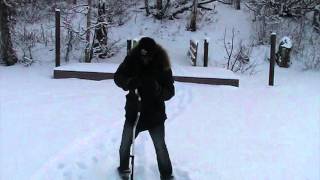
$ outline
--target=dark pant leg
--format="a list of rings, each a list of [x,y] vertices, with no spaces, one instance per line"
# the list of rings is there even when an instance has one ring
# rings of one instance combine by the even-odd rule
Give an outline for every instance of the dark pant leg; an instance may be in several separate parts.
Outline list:
[[[133,126],[127,119],[124,124],[123,130],[121,143],[119,151],[120,159],[120,168],[124,170],[125,169],[129,169],[130,150],[130,149],[132,142],[133,130]],[[136,137],[137,137],[139,132],[137,130],[136,133]]]
[[[161,176],[165,176],[164,177],[172,175],[172,166],[168,151],[165,142],[165,129],[164,124],[163,124],[149,130],[150,135],[153,141],[153,143],[155,147],[157,158],[159,171],[160,171]]]

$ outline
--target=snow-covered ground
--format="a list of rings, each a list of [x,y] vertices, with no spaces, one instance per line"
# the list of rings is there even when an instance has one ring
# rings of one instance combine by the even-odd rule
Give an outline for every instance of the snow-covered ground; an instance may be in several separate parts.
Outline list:
[[[215,86],[175,82],[176,96],[167,103],[166,140],[177,180],[255,180],[259,179],[282,180],[320,180],[320,72],[300,71],[298,62],[289,69],[275,68],[275,87],[268,86],[268,64],[265,60],[268,53],[268,48],[260,47],[254,49],[251,60],[258,62],[257,73],[252,76],[240,75],[240,87]],[[44,49],[38,53],[42,63],[37,63],[28,68],[18,65],[11,67],[0,67],[0,180],[116,180],[115,169],[118,165],[118,151],[124,118],[125,92],[116,86],[112,80],[96,81],[73,79],[52,79],[54,52]],[[113,63],[119,63],[124,59],[126,39],[143,35],[151,36],[167,49],[173,65],[191,65],[186,58],[189,39],[198,39],[201,45],[204,38],[208,37],[210,44],[210,65],[222,64],[225,56],[223,41],[224,29],[228,29],[229,37],[232,27],[236,28],[236,41],[245,40],[249,41],[252,34],[250,19],[246,11],[237,11],[228,6],[217,3],[217,13],[213,17],[213,23],[202,23],[199,31],[195,33],[185,32],[185,21],[175,21],[155,22],[150,18],[137,13],[127,24],[111,30],[110,34],[115,39],[121,39],[123,46],[119,54],[107,61]],[[136,147],[136,180],[154,180],[159,179],[154,149],[148,133],[144,132],[138,136]]]
[[[179,180],[244,179],[309,179],[316,180],[320,178],[320,81],[320,74],[315,72],[300,72],[294,69],[276,69],[276,82],[274,87],[267,86],[268,78],[267,69],[252,77],[241,76],[240,88],[224,86],[212,86],[176,82],[176,96],[167,103],[168,120],[166,124],[167,131],[166,138],[175,172]],[[37,179],[41,180],[90,179],[117,179],[114,175],[115,169],[118,164],[118,150],[124,118],[125,92],[115,86],[112,80],[96,81],[73,79],[52,79],[52,66],[44,65],[35,65],[29,68],[19,66],[11,67],[1,67],[1,127],[1,154],[1,180],[12,180]],[[137,140],[136,178],[142,180],[157,179],[158,175],[155,154],[151,140],[147,133],[142,133]]]

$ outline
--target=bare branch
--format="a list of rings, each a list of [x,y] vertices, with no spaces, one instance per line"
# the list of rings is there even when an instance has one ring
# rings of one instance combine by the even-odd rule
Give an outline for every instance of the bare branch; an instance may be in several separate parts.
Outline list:
[[[231,58],[233,53],[234,47],[234,39],[235,35],[234,28],[232,30],[232,35],[231,48],[229,59],[230,62],[230,60]],[[228,63],[228,68],[229,66],[229,62]]]
[[[183,13],[185,11],[190,9],[193,5],[193,3],[189,3],[179,8],[177,8],[177,10],[170,15],[170,17],[174,17],[178,14]]]
[[[203,1],[198,3],[198,5],[201,5],[211,3],[216,1],[218,0],[206,0],[208,1]]]
[[[213,9],[199,5],[198,4],[198,8],[200,8],[206,10],[215,10]]]
[[[204,1],[197,3],[200,5],[211,3],[216,1],[221,3],[231,5],[231,3],[223,1],[224,0],[207,0],[209,1]]]
[[[171,18],[172,18],[176,16],[178,14],[184,13],[183,12],[191,9],[193,5],[193,2],[190,2],[180,7],[176,8],[177,9],[168,16]],[[216,0],[205,0],[207,1],[203,1],[199,2],[197,7],[200,8],[207,10],[215,10],[207,7],[202,6],[205,4],[208,4],[216,1],[219,2],[226,4],[224,1]]]
[[[3,0],[3,2],[5,5],[6,6],[10,8],[13,8],[12,5],[7,2],[7,0]]]

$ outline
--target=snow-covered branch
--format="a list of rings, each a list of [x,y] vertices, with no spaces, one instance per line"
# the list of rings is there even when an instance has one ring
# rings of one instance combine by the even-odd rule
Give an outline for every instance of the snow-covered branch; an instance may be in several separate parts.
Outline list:
[[[183,5],[176,8],[175,7],[175,11],[171,12],[171,14],[167,16],[172,19],[177,15],[182,13],[188,10],[192,10],[191,9],[193,5],[193,2],[188,2],[190,3],[187,3]],[[207,7],[205,7],[202,5],[208,4],[214,2],[220,2],[224,3],[224,1],[216,0],[206,0],[198,2],[197,8],[199,8],[207,10],[215,10]]]
[[[72,26],[69,22],[63,21],[62,23],[66,26],[61,26],[63,27],[70,31],[72,31],[74,33],[83,40],[87,39],[84,37],[87,33],[88,32],[101,26],[106,25],[108,26],[108,23],[106,22],[99,22],[87,28],[82,28],[82,31],[78,31],[72,28]]]

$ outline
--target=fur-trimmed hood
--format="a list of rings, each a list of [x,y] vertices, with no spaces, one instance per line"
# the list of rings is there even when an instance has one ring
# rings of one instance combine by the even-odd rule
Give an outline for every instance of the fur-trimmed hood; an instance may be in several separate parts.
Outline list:
[[[171,65],[169,57],[166,51],[163,47],[158,44],[156,44],[155,48],[151,56],[152,58],[152,66],[153,66],[160,69],[165,71],[171,69]],[[128,55],[129,57],[136,60],[140,60],[141,55],[140,54],[141,49],[139,45],[139,43],[137,46],[132,49],[131,50]]]

